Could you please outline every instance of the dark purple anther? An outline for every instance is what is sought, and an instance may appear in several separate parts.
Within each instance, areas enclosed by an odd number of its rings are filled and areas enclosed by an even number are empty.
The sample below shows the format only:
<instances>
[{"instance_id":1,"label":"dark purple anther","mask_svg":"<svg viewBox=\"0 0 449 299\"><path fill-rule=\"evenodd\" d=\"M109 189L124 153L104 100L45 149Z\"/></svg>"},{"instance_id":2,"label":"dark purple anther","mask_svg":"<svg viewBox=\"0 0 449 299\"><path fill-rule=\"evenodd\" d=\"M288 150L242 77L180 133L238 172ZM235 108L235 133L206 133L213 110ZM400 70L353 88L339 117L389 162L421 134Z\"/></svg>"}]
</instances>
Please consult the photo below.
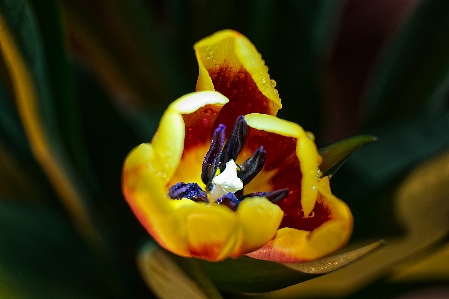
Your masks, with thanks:
<instances>
[{"instance_id":1,"label":"dark purple anther","mask_svg":"<svg viewBox=\"0 0 449 299\"><path fill-rule=\"evenodd\" d=\"M242 181L244 185L248 184L262 169L264 165L266 156L266 152L263 148L262 146L256 150L250 158L249 158L241 165L240 170L237 174L238 176Z\"/></svg>"},{"instance_id":2,"label":"dark purple anther","mask_svg":"<svg viewBox=\"0 0 449 299\"><path fill-rule=\"evenodd\" d=\"M273 203L284 199L288 196L289 192L289 189L287 188L283 188L285 189L279 189L274 191L268 192L258 192L247 194L244 196L243 196L242 200L249 197L256 197L254 196L264 197L271 201Z\"/></svg>"},{"instance_id":3,"label":"dark purple anther","mask_svg":"<svg viewBox=\"0 0 449 299\"><path fill-rule=\"evenodd\" d=\"M209 201L207 197L206 192L202 190L200 186L196 183L187 183L179 182L171 187L169 190L169 195L171 199L178 199L187 198L193 201L198 202L202 201L203 202L209 203Z\"/></svg>"},{"instance_id":4,"label":"dark purple anther","mask_svg":"<svg viewBox=\"0 0 449 299\"><path fill-rule=\"evenodd\" d=\"M216 201L216 204L219 204L224 205L230 208L231 210L236 211L238 206L240 202L238 198L236 197L234 193L227 193Z\"/></svg>"},{"instance_id":5,"label":"dark purple anther","mask_svg":"<svg viewBox=\"0 0 449 299\"><path fill-rule=\"evenodd\" d=\"M247 136L248 128L243 116L239 116L236 120L233 127L231 134L224 147L221 153L216 166L219 167L221 172L225 169L227 162L231 159L235 161L238 155L242 149L245 142Z\"/></svg>"},{"instance_id":6,"label":"dark purple anther","mask_svg":"<svg viewBox=\"0 0 449 299\"><path fill-rule=\"evenodd\" d=\"M201 178L204 184L208 185L213 178L215 173L216 167L215 168L217 159L221 152L223 147L225 136L225 131L226 125L220 124L214 132L211 143L210 147L204 158L202 166Z\"/></svg>"}]
</instances>

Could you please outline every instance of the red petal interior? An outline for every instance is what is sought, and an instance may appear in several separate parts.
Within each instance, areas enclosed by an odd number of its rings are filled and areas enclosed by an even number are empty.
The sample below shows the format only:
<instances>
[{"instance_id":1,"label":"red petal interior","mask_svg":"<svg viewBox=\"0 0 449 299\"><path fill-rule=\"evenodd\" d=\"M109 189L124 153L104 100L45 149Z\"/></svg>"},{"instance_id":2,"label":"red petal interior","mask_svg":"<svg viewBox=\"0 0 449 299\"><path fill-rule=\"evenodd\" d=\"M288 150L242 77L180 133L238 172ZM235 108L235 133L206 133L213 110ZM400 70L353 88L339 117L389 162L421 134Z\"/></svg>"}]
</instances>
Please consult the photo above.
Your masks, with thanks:
<instances>
[{"instance_id":1,"label":"red petal interior","mask_svg":"<svg viewBox=\"0 0 449 299\"><path fill-rule=\"evenodd\" d=\"M228 137L234 122L238 116L253 113L259 113L270 114L270 110L273 104L259 89L249 73L242 67L238 69L233 68L224 61L223 64L216 68L208 70L210 76L212 80L215 90L221 93L229 99L229 103L224 106L219 115L216 121L216 125L221 124L226 125Z\"/></svg>"},{"instance_id":2,"label":"red petal interior","mask_svg":"<svg viewBox=\"0 0 449 299\"><path fill-rule=\"evenodd\" d=\"M245 147L253 152L262 145L267 153L266 160L263 170L269 171L277 169L276 175L270 180L271 190L259 190L262 191L268 191L286 188L289 188L290 192L287 198L276 203L284 212L284 218L280 227L288 227L302 230L311 231L330 219L330 210L323 204L323 200L318 200L312 212L308 217L304 217L300 200L301 198L301 174L300 165L296 153L296 139L291 137L287 137L273 133L249 128L248 135Z\"/></svg>"},{"instance_id":3,"label":"red petal interior","mask_svg":"<svg viewBox=\"0 0 449 299\"><path fill-rule=\"evenodd\" d=\"M183 155L185 154L195 147L202 145L207 142L208 144L210 141L213 133L215 120L220 111L221 107L213 105L207 105L190 114L184 114L183 118L185 125L185 135L184 150Z\"/></svg>"}]
</instances>

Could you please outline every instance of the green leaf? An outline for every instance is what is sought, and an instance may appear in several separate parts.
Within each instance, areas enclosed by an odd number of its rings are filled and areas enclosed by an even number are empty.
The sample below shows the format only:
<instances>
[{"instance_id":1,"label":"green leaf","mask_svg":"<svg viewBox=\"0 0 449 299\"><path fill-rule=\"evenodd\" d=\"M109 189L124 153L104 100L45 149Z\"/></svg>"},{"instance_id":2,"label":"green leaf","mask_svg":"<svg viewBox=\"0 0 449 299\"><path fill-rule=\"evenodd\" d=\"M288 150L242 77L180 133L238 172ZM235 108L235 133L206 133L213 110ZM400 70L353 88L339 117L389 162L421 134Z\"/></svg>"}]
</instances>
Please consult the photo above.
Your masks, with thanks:
<instances>
[{"instance_id":1,"label":"green leaf","mask_svg":"<svg viewBox=\"0 0 449 299\"><path fill-rule=\"evenodd\" d=\"M386 49L370 85L366 92L367 100L365 108L365 116L366 124L383 123L413 114L420 110L429 108L435 112L444 107L446 101L441 95L446 92L449 82L449 34L449 19L447 15L449 8L449 1L427 0L419 3L417 7L407 22L392 41L390 47Z\"/></svg>"},{"instance_id":2,"label":"green leaf","mask_svg":"<svg viewBox=\"0 0 449 299\"><path fill-rule=\"evenodd\" d=\"M22 205L9 203L3 197L0 202L0 298L74 298L131 298L124 290L124 285L114 276L115 274L99 255L87 246L65 216L54 209L45 209L32 205Z\"/></svg>"},{"instance_id":3,"label":"green leaf","mask_svg":"<svg viewBox=\"0 0 449 299\"><path fill-rule=\"evenodd\" d=\"M300 295L307 298L344 297L364 287L373 281L386 276L401 268L401 263L407 265L416 264L418 256L435 246L442 246L441 241L447 240L449 232L449 207L448 203L449 193L449 173L448 169L449 161L449 152L448 150L425 162L409 172L399 185L392 199L395 210L395 218L406 230L404 234L398 237L386 237L387 245L383 249L368 257L323 277L277 292L277 298L296 298ZM368 213L372 222L382 221L381 217Z\"/></svg>"},{"instance_id":4,"label":"green leaf","mask_svg":"<svg viewBox=\"0 0 449 299\"><path fill-rule=\"evenodd\" d=\"M348 138L319 149L319 153L323 159L322 165L321 163L320 168L324 176L333 176L340 167L352 153L364 145L378 140L376 137L369 135L360 135L354 137Z\"/></svg>"},{"instance_id":5,"label":"green leaf","mask_svg":"<svg viewBox=\"0 0 449 299\"><path fill-rule=\"evenodd\" d=\"M173 54L174 47L170 47L170 34L163 30L156 30L164 24L158 24L160 17L153 3L147 3L140 1L107 1L96 3L84 2L70 0L62 2L65 14L68 20L68 26L73 35L75 53L84 63L88 64L113 95L112 99L121 104L125 101L129 104L141 106L158 104L165 105L188 90L193 91L194 85L189 90L186 78L177 61L180 57ZM124 105L123 109L128 109L129 105Z\"/></svg>"},{"instance_id":6,"label":"green leaf","mask_svg":"<svg viewBox=\"0 0 449 299\"><path fill-rule=\"evenodd\" d=\"M199 262L209 276L220 290L235 292L245 292L256 293L272 291L287 287L319 276L333 271L351 263L356 260L364 256L383 245L383 240L339 255L322 258L314 261L300 263L284 264L264 261L243 257L235 259L228 259L221 262L210 262L199 260Z\"/></svg>"},{"instance_id":7,"label":"green leaf","mask_svg":"<svg viewBox=\"0 0 449 299\"><path fill-rule=\"evenodd\" d=\"M174 255L167 252L161 248L154 242L148 242L140 251L137 261L142 277L149 287L159 298L164 299L178 298L181 299L222 299L222 297L208 277L203 272L194 259L183 259L184 269L179 267L177 263ZM189 272L190 276L186 275L186 270Z\"/></svg>"},{"instance_id":8,"label":"green leaf","mask_svg":"<svg viewBox=\"0 0 449 299\"><path fill-rule=\"evenodd\" d=\"M346 201L350 203L360 201L365 205L366 194L370 194L405 175L410 169L427 158L440 152L449 147L449 136L446 131L449 126L449 112L441 112L437 115L431 116L423 114L414 115L390 125L372 129L372 133L379 137L379 141L354 153L339 173L334 179L333 191ZM357 181L348 188L347 181Z\"/></svg>"},{"instance_id":9,"label":"green leaf","mask_svg":"<svg viewBox=\"0 0 449 299\"><path fill-rule=\"evenodd\" d=\"M59 1L44 1L37 10L26 0L0 1L0 20L2 28L0 32L2 41L0 50L10 76L20 117L34 155L50 179L56 191L76 224L88 239L94 243L99 244L101 240L86 204L91 196L91 190L87 187L90 180L84 180L80 172L82 162L77 157L83 157L84 149L80 144L79 130L75 128L79 125L73 117L59 114L59 112L73 114L73 91L68 83L63 82L71 80L65 55L60 52L65 50L63 31L61 25ZM41 36L45 30L46 37Z\"/></svg>"},{"instance_id":10,"label":"green leaf","mask_svg":"<svg viewBox=\"0 0 449 299\"><path fill-rule=\"evenodd\" d=\"M334 38L334 34L338 21L339 12L343 6L341 1L294 1L276 2L275 10L270 13L273 19L272 34L270 41L271 51L266 54L261 50L262 55L266 56L267 64L270 68L270 73L277 82L277 87L284 106L279 112L280 117L296 122L309 131L313 132L316 136L320 136L321 122L320 122L323 99L323 79L325 75L325 65L328 51ZM267 36L263 37L266 44Z\"/></svg>"},{"instance_id":11,"label":"green leaf","mask_svg":"<svg viewBox=\"0 0 449 299\"><path fill-rule=\"evenodd\" d=\"M0 105L1 109L0 116L0 196L7 197L13 199L24 200L34 202L47 202L50 200L57 200L53 195L51 188L41 169L34 159L19 117L17 112L14 108L14 104L4 86L4 82L0 82Z\"/></svg>"}]
</instances>

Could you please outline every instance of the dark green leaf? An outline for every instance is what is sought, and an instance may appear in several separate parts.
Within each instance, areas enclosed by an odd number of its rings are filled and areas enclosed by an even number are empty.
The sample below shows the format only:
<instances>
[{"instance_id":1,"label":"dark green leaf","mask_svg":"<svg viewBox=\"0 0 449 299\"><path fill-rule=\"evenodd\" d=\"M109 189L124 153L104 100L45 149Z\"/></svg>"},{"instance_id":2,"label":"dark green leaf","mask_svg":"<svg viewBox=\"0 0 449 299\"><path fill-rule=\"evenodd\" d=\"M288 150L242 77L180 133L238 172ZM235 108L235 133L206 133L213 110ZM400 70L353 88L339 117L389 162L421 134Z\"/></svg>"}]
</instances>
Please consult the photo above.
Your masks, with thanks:
<instances>
[{"instance_id":1,"label":"dark green leaf","mask_svg":"<svg viewBox=\"0 0 449 299\"><path fill-rule=\"evenodd\" d=\"M339 1L286 1L280 5L276 5L271 15L275 14L272 28L279 28L272 33L271 42L267 44L271 46L271 51L266 53L260 49L262 55L266 56L267 64L270 68L272 77L277 81L279 93L285 108L279 111L280 117L296 122L319 137L321 135L320 128L321 106L323 102L323 94L322 90L325 67L326 53L331 46L340 10L343 2Z\"/></svg>"},{"instance_id":2,"label":"dark green leaf","mask_svg":"<svg viewBox=\"0 0 449 299\"><path fill-rule=\"evenodd\" d=\"M310 262L291 264L283 264L258 260L245 257L234 259L228 259L221 262L213 262L199 261L200 264L219 289L222 290L236 292L246 292L255 293L272 291L296 284L319 276L333 271L351 263L383 245L384 241L380 241L361 248L338 255L323 258Z\"/></svg>"},{"instance_id":3,"label":"dark green leaf","mask_svg":"<svg viewBox=\"0 0 449 299\"><path fill-rule=\"evenodd\" d=\"M73 90L70 84L71 78L65 53L60 53L65 50L63 31L61 25L59 1L46 1L41 3L37 10L27 0L0 1L0 9L1 19L5 26L2 30L2 55L9 72L14 90L16 102L27 137L36 158L54 185L67 209L87 238L98 244L101 240L86 204L90 199L92 189L87 188L93 180L88 174L89 170L83 172L89 179L84 181L80 171L85 164L79 160L83 157L84 149L80 142L79 125L74 117L73 110L74 105ZM47 37L43 37L44 30Z\"/></svg>"},{"instance_id":4,"label":"dark green leaf","mask_svg":"<svg viewBox=\"0 0 449 299\"><path fill-rule=\"evenodd\" d=\"M449 19L447 13L449 9L449 1L433 0L426 0L419 3L417 8L407 22L392 41L391 46L387 48L370 85L366 92L367 99L365 113L366 124L370 124L391 121L414 113L422 109L429 108L434 111L441 109L445 102L441 96L447 89L449 82L449 36ZM435 107L426 107L430 104Z\"/></svg>"},{"instance_id":5,"label":"dark green leaf","mask_svg":"<svg viewBox=\"0 0 449 299\"><path fill-rule=\"evenodd\" d=\"M173 298L186 299L222 299L222 297L209 278L204 273L195 259L181 259L183 267L181 268L175 263L178 258L159 247L155 242L148 242L142 249L138 256L138 265L143 279L154 293L161 299L169 299Z\"/></svg>"},{"instance_id":6,"label":"dark green leaf","mask_svg":"<svg viewBox=\"0 0 449 299\"><path fill-rule=\"evenodd\" d=\"M348 138L319 149L319 154L322 156L323 160L322 164L320 165L320 169L323 173L324 176L333 176L340 167L352 153L364 145L376 141L377 139L376 137L369 135L360 135L354 137Z\"/></svg>"},{"instance_id":7,"label":"dark green leaf","mask_svg":"<svg viewBox=\"0 0 449 299\"><path fill-rule=\"evenodd\" d=\"M348 203L362 201L362 205L366 205L365 199L366 195L380 189L404 175L414 166L425 159L440 152L449 146L449 136L446 131L449 126L449 112L444 112L434 116L422 115L413 115L390 126L370 130L379 137L379 141L354 153L334 179L333 190ZM349 189L347 182L357 181L357 184L352 184Z\"/></svg>"},{"instance_id":8,"label":"dark green leaf","mask_svg":"<svg viewBox=\"0 0 449 299\"><path fill-rule=\"evenodd\" d=\"M0 238L1 242L0 251L0 298L35 298L130 298L123 290L123 284L114 278L111 270L97 252L92 251L83 241L77 232L66 218L56 210L44 209L31 205L27 206L9 203L3 197L0 201Z\"/></svg>"}]
</instances>

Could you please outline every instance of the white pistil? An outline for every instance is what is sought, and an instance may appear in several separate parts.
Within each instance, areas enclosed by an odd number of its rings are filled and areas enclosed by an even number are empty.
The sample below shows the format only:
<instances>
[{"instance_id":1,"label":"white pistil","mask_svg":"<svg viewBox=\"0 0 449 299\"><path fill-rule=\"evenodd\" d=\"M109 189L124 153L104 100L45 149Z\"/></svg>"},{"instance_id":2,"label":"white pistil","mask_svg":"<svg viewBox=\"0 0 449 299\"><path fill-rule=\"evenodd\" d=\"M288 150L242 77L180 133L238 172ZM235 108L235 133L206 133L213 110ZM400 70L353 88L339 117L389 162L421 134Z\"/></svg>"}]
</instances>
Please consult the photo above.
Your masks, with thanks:
<instances>
[{"instance_id":1,"label":"white pistil","mask_svg":"<svg viewBox=\"0 0 449 299\"><path fill-rule=\"evenodd\" d=\"M234 193L235 192L243 189L243 183L241 179L237 175L237 166L235 162L231 159L226 163L226 167L224 171L220 174L214 177L212 181L213 186L210 194L210 198L212 202L214 202L221 197L226 194L230 192Z\"/></svg>"}]
</instances>

